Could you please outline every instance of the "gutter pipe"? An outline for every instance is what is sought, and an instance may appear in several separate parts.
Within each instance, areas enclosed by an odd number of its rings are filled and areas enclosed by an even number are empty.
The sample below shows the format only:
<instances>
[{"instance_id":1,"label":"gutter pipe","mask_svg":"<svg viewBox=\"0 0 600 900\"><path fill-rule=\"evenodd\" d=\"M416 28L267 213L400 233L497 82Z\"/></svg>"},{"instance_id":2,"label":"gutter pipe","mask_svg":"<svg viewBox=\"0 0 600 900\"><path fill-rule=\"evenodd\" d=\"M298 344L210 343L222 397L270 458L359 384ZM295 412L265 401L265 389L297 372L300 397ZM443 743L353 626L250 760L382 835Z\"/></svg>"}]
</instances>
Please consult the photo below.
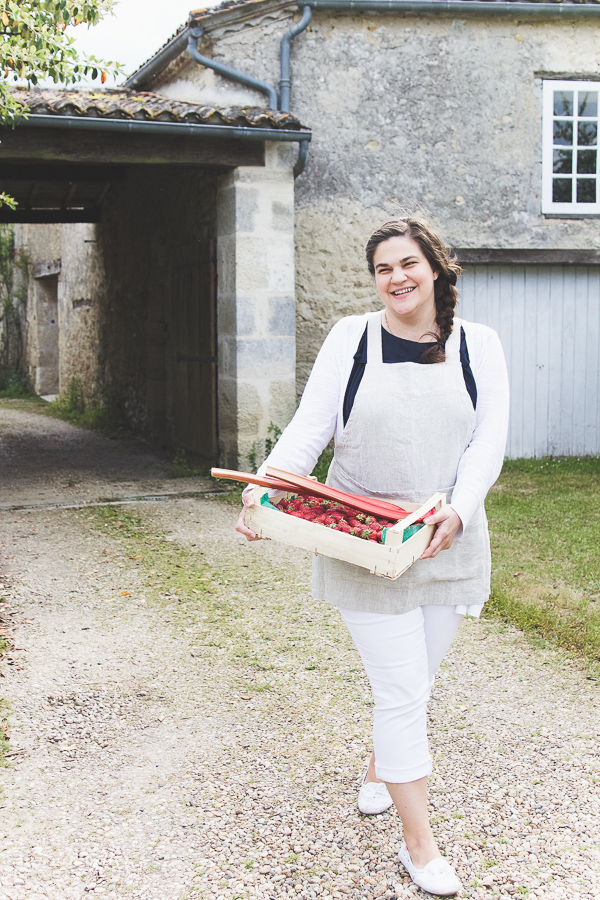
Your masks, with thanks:
<instances>
[{"instance_id":1,"label":"gutter pipe","mask_svg":"<svg viewBox=\"0 0 600 900\"><path fill-rule=\"evenodd\" d=\"M294 178L297 178L304 171L308 157L309 151L309 139L299 141L299 151L297 159L293 169Z\"/></svg>"},{"instance_id":2,"label":"gutter pipe","mask_svg":"<svg viewBox=\"0 0 600 900\"><path fill-rule=\"evenodd\" d=\"M197 48L197 42L203 32L201 28L189 29L187 48L190 56L193 60L201 65L212 69L224 77L246 85L267 94L270 108L289 112L290 79L289 45L293 36L306 28L310 21L312 13L307 6L303 11L302 19L285 35L281 43L283 52L284 41L287 37L287 83L282 82L282 103L278 104L277 92L273 86L200 54ZM304 171L308 157L309 143L311 137L300 137L307 132L297 132L286 131L285 134L295 134L297 137L282 138L273 136L281 133L276 130L270 130L268 136L265 129L260 129L265 139L274 140L295 140L299 142L299 152L293 171L295 179ZM286 100L287 105L283 105L283 93L285 85L287 87ZM283 57L281 68L283 80L284 70ZM254 129L244 129L250 133ZM228 126L219 126L226 128L231 131Z\"/></svg>"},{"instance_id":3,"label":"gutter pipe","mask_svg":"<svg viewBox=\"0 0 600 900\"><path fill-rule=\"evenodd\" d=\"M568 2L523 2L523 0L451 0L300 0L299 7L304 8L308 6L316 10L323 9L349 11L389 11L469 15L500 15L544 17L597 17L600 13L600 4Z\"/></svg>"},{"instance_id":4,"label":"gutter pipe","mask_svg":"<svg viewBox=\"0 0 600 900\"><path fill-rule=\"evenodd\" d=\"M310 5L302 5L302 15L299 21L295 24L283 35L280 45L280 111L290 112L290 107L291 70L290 59L290 47L292 39L305 30L311 21L312 11Z\"/></svg>"},{"instance_id":5,"label":"gutter pipe","mask_svg":"<svg viewBox=\"0 0 600 900\"><path fill-rule=\"evenodd\" d=\"M197 43L204 30L200 28L188 29L187 49L189 54L194 61L217 72L222 76L246 85L267 94L269 101L269 109L278 110L277 92L273 86L243 73L215 60L200 54L197 48Z\"/></svg>"},{"instance_id":6,"label":"gutter pipe","mask_svg":"<svg viewBox=\"0 0 600 900\"><path fill-rule=\"evenodd\" d=\"M88 117L36 114L28 114L27 118L19 118L16 123L20 127L44 127L75 130L110 131L114 132L166 134L193 137L238 138L247 140L266 141L297 142L306 147L313 136L310 132L290 129L272 129L256 127L196 124L184 123L152 122L136 120L109 119L98 117Z\"/></svg>"},{"instance_id":7,"label":"gutter pipe","mask_svg":"<svg viewBox=\"0 0 600 900\"><path fill-rule=\"evenodd\" d=\"M125 81L123 86L127 89L134 89L145 86L156 72L160 71L186 49L190 30L189 26L187 26L168 43L153 57L136 72Z\"/></svg>"}]
</instances>

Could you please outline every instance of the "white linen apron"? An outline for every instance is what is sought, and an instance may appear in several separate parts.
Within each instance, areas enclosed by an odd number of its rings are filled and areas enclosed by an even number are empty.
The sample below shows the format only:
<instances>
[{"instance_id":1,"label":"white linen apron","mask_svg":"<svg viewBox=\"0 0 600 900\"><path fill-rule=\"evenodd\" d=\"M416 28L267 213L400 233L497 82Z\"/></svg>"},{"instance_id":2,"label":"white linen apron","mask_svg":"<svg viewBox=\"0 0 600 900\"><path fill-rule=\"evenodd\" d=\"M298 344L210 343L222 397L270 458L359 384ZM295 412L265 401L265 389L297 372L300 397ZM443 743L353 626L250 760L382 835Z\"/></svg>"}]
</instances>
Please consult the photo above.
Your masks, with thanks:
<instances>
[{"instance_id":1,"label":"white linen apron","mask_svg":"<svg viewBox=\"0 0 600 900\"><path fill-rule=\"evenodd\" d=\"M327 479L328 484L348 492L390 500L423 503L437 491L443 492L450 503L460 460L470 442L475 425L475 412L465 385L460 356L460 320L455 318L452 332L445 346L446 361L438 364L403 363L385 364L382 357L381 311L369 315L367 323L367 362L351 413L335 452ZM341 608L383 613L400 614L427 604L468 606L482 603L489 597L491 561L487 520L482 506L450 549L442 551L433 559L418 560L395 581L371 574L364 568L322 556L313 557L313 596Z\"/></svg>"}]
</instances>

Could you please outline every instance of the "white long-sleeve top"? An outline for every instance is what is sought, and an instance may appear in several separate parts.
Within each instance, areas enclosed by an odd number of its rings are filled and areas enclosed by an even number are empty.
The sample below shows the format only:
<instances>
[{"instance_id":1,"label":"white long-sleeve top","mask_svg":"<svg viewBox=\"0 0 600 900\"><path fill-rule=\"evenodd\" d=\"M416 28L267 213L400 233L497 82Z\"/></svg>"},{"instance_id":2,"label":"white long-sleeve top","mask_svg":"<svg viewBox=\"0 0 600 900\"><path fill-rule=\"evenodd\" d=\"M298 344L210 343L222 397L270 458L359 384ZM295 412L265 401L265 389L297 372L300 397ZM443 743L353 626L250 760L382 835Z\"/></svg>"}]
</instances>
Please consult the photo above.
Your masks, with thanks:
<instances>
[{"instance_id":1,"label":"white long-sleeve top","mask_svg":"<svg viewBox=\"0 0 600 900\"><path fill-rule=\"evenodd\" d=\"M344 430L343 405L347 385L353 366L355 353L367 323L366 314L342 318L333 327L324 342L316 359L297 411L270 454L257 472L264 475L267 464L306 476L312 471L322 451L334 436L337 443ZM451 505L460 517L462 524L457 539L483 502L489 490L500 474L504 457L508 426L509 396L508 377L503 350L496 332L486 326L461 320L465 333L471 367L477 389L476 422L471 440L459 463ZM469 614L479 614L476 610L468 609Z\"/></svg>"}]
</instances>

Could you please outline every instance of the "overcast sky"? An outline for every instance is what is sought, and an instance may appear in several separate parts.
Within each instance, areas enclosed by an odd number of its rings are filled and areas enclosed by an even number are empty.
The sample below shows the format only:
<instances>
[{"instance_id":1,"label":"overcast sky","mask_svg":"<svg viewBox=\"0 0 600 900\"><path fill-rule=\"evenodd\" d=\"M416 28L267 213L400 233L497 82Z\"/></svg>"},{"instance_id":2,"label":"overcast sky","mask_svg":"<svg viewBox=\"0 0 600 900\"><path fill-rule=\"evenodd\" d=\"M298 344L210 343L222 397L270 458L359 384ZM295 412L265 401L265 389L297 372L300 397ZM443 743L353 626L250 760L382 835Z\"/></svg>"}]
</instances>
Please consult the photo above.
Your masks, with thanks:
<instances>
[{"instance_id":1,"label":"overcast sky","mask_svg":"<svg viewBox=\"0 0 600 900\"><path fill-rule=\"evenodd\" d=\"M113 15L109 15L96 26L89 28L83 25L70 29L70 34L75 40L78 51L83 54L92 54L99 58L123 63L126 75L130 74L158 50L188 18L190 10L216 5L219 0L170 0L116 0ZM109 79L105 86L110 86L114 83Z\"/></svg>"}]
</instances>

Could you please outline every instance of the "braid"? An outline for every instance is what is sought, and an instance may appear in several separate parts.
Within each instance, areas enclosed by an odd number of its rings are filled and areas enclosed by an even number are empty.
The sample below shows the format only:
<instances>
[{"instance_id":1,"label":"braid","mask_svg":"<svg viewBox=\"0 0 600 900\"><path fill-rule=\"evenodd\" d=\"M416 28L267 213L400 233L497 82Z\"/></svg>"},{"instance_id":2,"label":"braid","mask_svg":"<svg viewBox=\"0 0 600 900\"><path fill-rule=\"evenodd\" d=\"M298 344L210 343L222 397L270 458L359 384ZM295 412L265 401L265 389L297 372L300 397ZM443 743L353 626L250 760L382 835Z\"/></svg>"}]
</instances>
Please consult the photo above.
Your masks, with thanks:
<instances>
[{"instance_id":1,"label":"braid","mask_svg":"<svg viewBox=\"0 0 600 900\"><path fill-rule=\"evenodd\" d=\"M436 313L436 324L438 332L435 346L427 349L422 355L419 361L422 364L431 364L445 361L445 345L452 332L454 313L458 298L458 293L455 286L447 281L438 288L438 284L442 278L441 272L436 282L436 293L435 297Z\"/></svg>"},{"instance_id":2,"label":"braid","mask_svg":"<svg viewBox=\"0 0 600 900\"><path fill-rule=\"evenodd\" d=\"M366 247L367 264L371 275L375 274L373 259L377 245L395 236L407 236L414 240L420 247L437 277L435 284L436 325L438 333L431 333L436 344L424 352L419 363L426 364L445 362L445 344L452 332L454 313L458 301L457 280L462 271L456 257L452 256L450 248L444 243L429 224L423 219L411 216L404 218L386 223L371 236Z\"/></svg>"}]
</instances>

